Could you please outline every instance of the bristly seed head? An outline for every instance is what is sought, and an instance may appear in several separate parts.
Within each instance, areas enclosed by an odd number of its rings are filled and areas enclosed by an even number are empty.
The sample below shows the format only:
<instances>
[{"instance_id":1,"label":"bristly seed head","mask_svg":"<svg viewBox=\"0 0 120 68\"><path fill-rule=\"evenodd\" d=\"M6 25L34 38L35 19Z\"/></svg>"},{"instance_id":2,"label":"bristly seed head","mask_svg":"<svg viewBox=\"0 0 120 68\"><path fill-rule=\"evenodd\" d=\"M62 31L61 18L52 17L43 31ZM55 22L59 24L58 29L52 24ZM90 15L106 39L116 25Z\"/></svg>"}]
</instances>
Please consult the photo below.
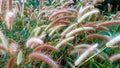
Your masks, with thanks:
<instances>
[{"instance_id":1,"label":"bristly seed head","mask_svg":"<svg viewBox=\"0 0 120 68\"><path fill-rule=\"evenodd\" d=\"M30 54L29 57L30 60L38 59L39 60L47 63L50 67L55 68L59 68L57 64L54 60L50 58L46 55L40 53L34 52Z\"/></svg>"},{"instance_id":2,"label":"bristly seed head","mask_svg":"<svg viewBox=\"0 0 120 68\"><path fill-rule=\"evenodd\" d=\"M120 42L120 35L117 36L108 42L106 44L107 47L114 47L114 45Z\"/></svg>"},{"instance_id":3,"label":"bristly seed head","mask_svg":"<svg viewBox=\"0 0 120 68\"><path fill-rule=\"evenodd\" d=\"M6 14L5 18L6 26L9 28L7 29L12 29L12 26L14 21L15 15L13 11L8 11Z\"/></svg>"},{"instance_id":4,"label":"bristly seed head","mask_svg":"<svg viewBox=\"0 0 120 68\"><path fill-rule=\"evenodd\" d=\"M111 62L116 62L114 61L120 60L120 54L115 54L117 55L114 55L109 58Z\"/></svg>"}]
</instances>

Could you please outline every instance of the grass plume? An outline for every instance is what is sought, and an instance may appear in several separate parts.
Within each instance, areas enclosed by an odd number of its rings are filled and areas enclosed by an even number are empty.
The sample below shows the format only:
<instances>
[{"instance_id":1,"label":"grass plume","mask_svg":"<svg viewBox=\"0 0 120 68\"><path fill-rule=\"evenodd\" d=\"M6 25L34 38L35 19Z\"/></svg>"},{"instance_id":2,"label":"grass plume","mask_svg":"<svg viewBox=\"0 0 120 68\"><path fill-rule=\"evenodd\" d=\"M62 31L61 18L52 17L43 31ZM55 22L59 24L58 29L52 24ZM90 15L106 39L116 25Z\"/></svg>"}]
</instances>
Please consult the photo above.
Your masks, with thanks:
<instances>
[{"instance_id":1,"label":"grass plume","mask_svg":"<svg viewBox=\"0 0 120 68\"><path fill-rule=\"evenodd\" d=\"M90 52L94 50L98 45L99 44L96 44L92 46L81 55L80 56L75 62L75 66L77 66L88 56Z\"/></svg>"},{"instance_id":2,"label":"grass plume","mask_svg":"<svg viewBox=\"0 0 120 68\"><path fill-rule=\"evenodd\" d=\"M40 52L45 49L47 49L50 50L48 49L57 51L59 50L54 47L55 46L44 44L42 45L37 47L32 51L35 52Z\"/></svg>"},{"instance_id":3,"label":"grass plume","mask_svg":"<svg viewBox=\"0 0 120 68\"><path fill-rule=\"evenodd\" d=\"M44 43L40 38L36 37L32 37L28 39L26 43L26 47L33 47L37 45L40 45Z\"/></svg>"},{"instance_id":4,"label":"grass plume","mask_svg":"<svg viewBox=\"0 0 120 68\"><path fill-rule=\"evenodd\" d=\"M120 60L120 54L116 54L114 55L109 58L111 62L116 62L114 61Z\"/></svg>"},{"instance_id":5,"label":"grass plume","mask_svg":"<svg viewBox=\"0 0 120 68\"><path fill-rule=\"evenodd\" d=\"M119 35L115 37L106 43L106 46L109 47L114 47L114 45L119 43L120 41L120 35Z\"/></svg>"},{"instance_id":6,"label":"grass plume","mask_svg":"<svg viewBox=\"0 0 120 68\"><path fill-rule=\"evenodd\" d=\"M29 57L30 60L35 60L33 59L38 60L39 60L44 62L48 64L50 67L54 68L58 68L58 66L56 62L52 59L50 58L46 55L40 53L34 52L30 54Z\"/></svg>"}]
</instances>

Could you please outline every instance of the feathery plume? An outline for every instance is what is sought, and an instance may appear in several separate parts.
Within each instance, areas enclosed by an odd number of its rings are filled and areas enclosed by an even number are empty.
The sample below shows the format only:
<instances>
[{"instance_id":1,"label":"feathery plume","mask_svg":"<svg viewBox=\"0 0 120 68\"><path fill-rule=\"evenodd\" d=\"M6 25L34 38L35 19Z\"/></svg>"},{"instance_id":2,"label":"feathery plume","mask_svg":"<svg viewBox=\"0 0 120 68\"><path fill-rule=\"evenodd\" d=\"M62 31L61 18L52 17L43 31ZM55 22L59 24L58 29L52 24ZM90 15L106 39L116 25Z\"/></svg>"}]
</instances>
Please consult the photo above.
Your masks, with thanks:
<instances>
[{"instance_id":1,"label":"feathery plume","mask_svg":"<svg viewBox=\"0 0 120 68\"><path fill-rule=\"evenodd\" d=\"M21 51L20 50L17 56L17 65L21 65L20 64L23 60L23 52Z\"/></svg>"},{"instance_id":2,"label":"feathery plume","mask_svg":"<svg viewBox=\"0 0 120 68\"><path fill-rule=\"evenodd\" d=\"M7 51L8 49L8 42L6 38L2 32L1 30L0 33L0 38L2 42L3 45L2 45Z\"/></svg>"},{"instance_id":3,"label":"feathery plume","mask_svg":"<svg viewBox=\"0 0 120 68\"><path fill-rule=\"evenodd\" d=\"M0 45L0 51L2 51L2 53L7 53L8 52L2 45L1 43Z\"/></svg>"},{"instance_id":4,"label":"feathery plume","mask_svg":"<svg viewBox=\"0 0 120 68\"><path fill-rule=\"evenodd\" d=\"M36 15L33 13L31 13L30 18L30 20L36 20Z\"/></svg>"},{"instance_id":5,"label":"feathery plume","mask_svg":"<svg viewBox=\"0 0 120 68\"><path fill-rule=\"evenodd\" d=\"M111 12L111 6L109 2L108 5L108 12Z\"/></svg>"},{"instance_id":6,"label":"feathery plume","mask_svg":"<svg viewBox=\"0 0 120 68\"><path fill-rule=\"evenodd\" d=\"M46 26L47 28L47 25L43 25L39 27L36 27L31 33L31 35L38 36L38 34L40 34L43 28L44 29Z\"/></svg>"},{"instance_id":7,"label":"feathery plume","mask_svg":"<svg viewBox=\"0 0 120 68\"><path fill-rule=\"evenodd\" d=\"M6 11L5 19L5 23L8 28L8 29L12 29L12 26L14 22L15 16L15 15L13 11L8 11L7 13Z\"/></svg>"},{"instance_id":8,"label":"feathery plume","mask_svg":"<svg viewBox=\"0 0 120 68\"><path fill-rule=\"evenodd\" d=\"M65 17L61 17L56 20L52 22L52 25L59 24L58 22L62 20L73 18L75 18L75 16L63 16Z\"/></svg>"},{"instance_id":9,"label":"feathery plume","mask_svg":"<svg viewBox=\"0 0 120 68\"><path fill-rule=\"evenodd\" d=\"M74 29L77 24L78 26L78 23L74 23L76 24L72 24L61 33L62 38L63 37L69 32L73 29Z\"/></svg>"},{"instance_id":10,"label":"feathery plume","mask_svg":"<svg viewBox=\"0 0 120 68\"><path fill-rule=\"evenodd\" d=\"M82 49L82 48L81 49L75 49L71 51L71 54L76 54L77 53L78 54L84 53L88 48L85 49ZM96 55L96 57L98 57L98 58L106 59L106 56L103 56L99 54ZM95 54L96 53L96 51L90 51L89 54L93 55L92 54ZM89 47L90 48L90 47Z\"/></svg>"},{"instance_id":11,"label":"feathery plume","mask_svg":"<svg viewBox=\"0 0 120 68\"><path fill-rule=\"evenodd\" d=\"M59 25L55 27L49 34L49 36L52 36L56 30L58 30L66 25Z\"/></svg>"},{"instance_id":12,"label":"feathery plume","mask_svg":"<svg viewBox=\"0 0 120 68\"><path fill-rule=\"evenodd\" d=\"M19 50L19 45L16 43L11 43L8 47L8 49L11 55L12 55L16 54Z\"/></svg>"},{"instance_id":13,"label":"feathery plume","mask_svg":"<svg viewBox=\"0 0 120 68\"><path fill-rule=\"evenodd\" d=\"M120 42L120 35L117 36L106 43L106 47L114 47L112 46Z\"/></svg>"},{"instance_id":14,"label":"feathery plume","mask_svg":"<svg viewBox=\"0 0 120 68\"><path fill-rule=\"evenodd\" d=\"M65 37L70 37L80 32L85 31L87 31L96 30L92 27L79 27L81 28L76 28L78 29L73 30L65 35L67 36Z\"/></svg>"},{"instance_id":15,"label":"feathery plume","mask_svg":"<svg viewBox=\"0 0 120 68\"><path fill-rule=\"evenodd\" d=\"M66 33L70 31L72 30L70 29L72 29L79 24L86 18L90 15L95 14L93 13L98 13L100 11L96 10L93 10L85 14L81 17L80 18L79 20L78 18L78 23L73 24L66 29L65 28L64 32L62 32L61 36L65 36Z\"/></svg>"},{"instance_id":16,"label":"feathery plume","mask_svg":"<svg viewBox=\"0 0 120 68\"><path fill-rule=\"evenodd\" d=\"M89 40L87 39L94 38L99 38L107 41L111 39L109 37L105 35L95 34L89 34L91 35L87 35L86 39Z\"/></svg>"},{"instance_id":17,"label":"feathery plume","mask_svg":"<svg viewBox=\"0 0 120 68\"><path fill-rule=\"evenodd\" d=\"M16 2L16 7L18 11L19 13L21 9L20 3L17 1Z\"/></svg>"},{"instance_id":18,"label":"feathery plume","mask_svg":"<svg viewBox=\"0 0 120 68\"><path fill-rule=\"evenodd\" d=\"M95 9L86 13L81 17L78 17L78 23L80 23L86 18L91 15L98 13L99 13L99 10Z\"/></svg>"},{"instance_id":19,"label":"feathery plume","mask_svg":"<svg viewBox=\"0 0 120 68\"><path fill-rule=\"evenodd\" d=\"M45 44L42 45L37 47L32 51L35 52L41 52L42 50L47 49L58 51L58 49L57 49L53 46Z\"/></svg>"},{"instance_id":20,"label":"feathery plume","mask_svg":"<svg viewBox=\"0 0 120 68\"><path fill-rule=\"evenodd\" d=\"M61 15L66 14L72 13L70 12L72 11L64 10L60 10L56 12L54 12L51 16L50 14L49 20L50 20L57 16L63 14Z\"/></svg>"},{"instance_id":21,"label":"feathery plume","mask_svg":"<svg viewBox=\"0 0 120 68\"><path fill-rule=\"evenodd\" d=\"M70 54L77 54L75 53L79 54L83 53L87 50L85 49L75 49L71 51Z\"/></svg>"},{"instance_id":22,"label":"feathery plume","mask_svg":"<svg viewBox=\"0 0 120 68\"><path fill-rule=\"evenodd\" d=\"M79 17L89 10L90 9L94 9L94 6L92 5L88 5L86 6L82 9L80 9L78 13L78 17Z\"/></svg>"},{"instance_id":23,"label":"feathery plume","mask_svg":"<svg viewBox=\"0 0 120 68\"><path fill-rule=\"evenodd\" d=\"M84 3L87 4L91 1L89 0L84 0Z\"/></svg>"},{"instance_id":24,"label":"feathery plume","mask_svg":"<svg viewBox=\"0 0 120 68\"><path fill-rule=\"evenodd\" d=\"M106 21L101 23L97 25L98 27L103 26L107 26L116 24L120 24L120 20L113 20L109 21Z\"/></svg>"},{"instance_id":25,"label":"feathery plume","mask_svg":"<svg viewBox=\"0 0 120 68\"><path fill-rule=\"evenodd\" d=\"M67 20L61 20L57 23L61 24L65 24L69 25L71 22ZM53 24L56 25L58 24Z\"/></svg>"},{"instance_id":26,"label":"feathery plume","mask_svg":"<svg viewBox=\"0 0 120 68\"><path fill-rule=\"evenodd\" d=\"M45 6L41 9L44 10L48 10L52 8L54 6Z\"/></svg>"},{"instance_id":27,"label":"feathery plume","mask_svg":"<svg viewBox=\"0 0 120 68\"><path fill-rule=\"evenodd\" d=\"M65 44L67 43L65 42L67 42L74 39L74 37L70 37L68 38L67 38L58 43L58 44L54 47L58 49L60 47Z\"/></svg>"},{"instance_id":28,"label":"feathery plume","mask_svg":"<svg viewBox=\"0 0 120 68\"><path fill-rule=\"evenodd\" d=\"M41 17L43 14L47 12L47 10L42 10L44 11L39 12L37 18Z\"/></svg>"},{"instance_id":29,"label":"feathery plume","mask_svg":"<svg viewBox=\"0 0 120 68\"><path fill-rule=\"evenodd\" d=\"M119 18L120 16L120 12L119 11L115 14L115 18Z\"/></svg>"},{"instance_id":30,"label":"feathery plume","mask_svg":"<svg viewBox=\"0 0 120 68\"><path fill-rule=\"evenodd\" d=\"M102 30L100 29L108 31L110 30L106 27L104 26L100 26L95 28Z\"/></svg>"},{"instance_id":31,"label":"feathery plume","mask_svg":"<svg viewBox=\"0 0 120 68\"><path fill-rule=\"evenodd\" d=\"M40 3L40 9L42 9L44 5L44 0L38 0L40 1L39 5Z\"/></svg>"},{"instance_id":32,"label":"feathery plume","mask_svg":"<svg viewBox=\"0 0 120 68\"><path fill-rule=\"evenodd\" d=\"M3 11L4 3L4 0L0 0L0 15Z\"/></svg>"},{"instance_id":33,"label":"feathery plume","mask_svg":"<svg viewBox=\"0 0 120 68\"><path fill-rule=\"evenodd\" d=\"M12 0L8 0L7 3L7 11L12 11Z\"/></svg>"},{"instance_id":34,"label":"feathery plume","mask_svg":"<svg viewBox=\"0 0 120 68\"><path fill-rule=\"evenodd\" d=\"M91 45L89 44L81 44L77 45L73 48L77 49L81 49L79 48L83 49L81 48L87 49L91 47ZM95 51L99 51L96 47Z\"/></svg>"},{"instance_id":35,"label":"feathery plume","mask_svg":"<svg viewBox=\"0 0 120 68\"><path fill-rule=\"evenodd\" d=\"M14 62L14 58L12 57L10 58L9 58L7 63L6 68L12 68L12 66Z\"/></svg>"},{"instance_id":36,"label":"feathery plume","mask_svg":"<svg viewBox=\"0 0 120 68\"><path fill-rule=\"evenodd\" d=\"M67 7L69 5L75 2L71 1L67 1L69 2L65 2L61 7L62 9Z\"/></svg>"},{"instance_id":37,"label":"feathery plume","mask_svg":"<svg viewBox=\"0 0 120 68\"><path fill-rule=\"evenodd\" d=\"M97 23L95 22L89 22L83 25L85 27L91 27L96 26Z\"/></svg>"},{"instance_id":38,"label":"feathery plume","mask_svg":"<svg viewBox=\"0 0 120 68\"><path fill-rule=\"evenodd\" d=\"M112 56L108 59L112 62L116 62L114 61L120 60L120 54L117 54Z\"/></svg>"},{"instance_id":39,"label":"feathery plume","mask_svg":"<svg viewBox=\"0 0 120 68\"><path fill-rule=\"evenodd\" d=\"M46 35L46 33L45 33L43 35L42 33L39 37L42 39L45 39Z\"/></svg>"},{"instance_id":40,"label":"feathery plume","mask_svg":"<svg viewBox=\"0 0 120 68\"><path fill-rule=\"evenodd\" d=\"M95 4L100 3L106 1L104 0L94 0L93 3Z\"/></svg>"},{"instance_id":41,"label":"feathery plume","mask_svg":"<svg viewBox=\"0 0 120 68\"><path fill-rule=\"evenodd\" d=\"M21 16L22 18L24 15L24 9L26 1L27 0L20 0L22 1L22 5Z\"/></svg>"},{"instance_id":42,"label":"feathery plume","mask_svg":"<svg viewBox=\"0 0 120 68\"><path fill-rule=\"evenodd\" d=\"M61 23L59 21L71 18L75 18L75 16L63 16L65 17L61 17L51 23L46 27L45 31L49 29L51 26L56 25Z\"/></svg>"},{"instance_id":43,"label":"feathery plume","mask_svg":"<svg viewBox=\"0 0 120 68\"><path fill-rule=\"evenodd\" d=\"M75 48L75 49L84 48L89 48L91 46L88 44L78 44L80 45L76 45Z\"/></svg>"},{"instance_id":44,"label":"feathery plume","mask_svg":"<svg viewBox=\"0 0 120 68\"><path fill-rule=\"evenodd\" d=\"M93 52L94 48L95 50L98 45L99 44L97 44L96 44L92 46L82 54L80 56L75 62L75 66L77 66L89 55L92 50Z\"/></svg>"},{"instance_id":45,"label":"feathery plume","mask_svg":"<svg viewBox=\"0 0 120 68\"><path fill-rule=\"evenodd\" d=\"M37 45L45 44L44 43L40 38L36 37L32 37L28 39L26 43L26 47L35 47Z\"/></svg>"},{"instance_id":46,"label":"feathery plume","mask_svg":"<svg viewBox=\"0 0 120 68\"><path fill-rule=\"evenodd\" d=\"M67 10L72 12L72 16L73 16L77 17L78 13L78 11L77 10L72 8L68 8Z\"/></svg>"},{"instance_id":47,"label":"feathery plume","mask_svg":"<svg viewBox=\"0 0 120 68\"><path fill-rule=\"evenodd\" d=\"M58 68L58 66L56 62L54 60L50 58L46 55L40 53L34 52L29 55L29 59L32 60L37 59L46 63L51 67L54 68Z\"/></svg>"},{"instance_id":48,"label":"feathery plume","mask_svg":"<svg viewBox=\"0 0 120 68\"><path fill-rule=\"evenodd\" d=\"M76 11L77 9L78 11L81 6L81 4L79 3L76 8Z\"/></svg>"}]
</instances>

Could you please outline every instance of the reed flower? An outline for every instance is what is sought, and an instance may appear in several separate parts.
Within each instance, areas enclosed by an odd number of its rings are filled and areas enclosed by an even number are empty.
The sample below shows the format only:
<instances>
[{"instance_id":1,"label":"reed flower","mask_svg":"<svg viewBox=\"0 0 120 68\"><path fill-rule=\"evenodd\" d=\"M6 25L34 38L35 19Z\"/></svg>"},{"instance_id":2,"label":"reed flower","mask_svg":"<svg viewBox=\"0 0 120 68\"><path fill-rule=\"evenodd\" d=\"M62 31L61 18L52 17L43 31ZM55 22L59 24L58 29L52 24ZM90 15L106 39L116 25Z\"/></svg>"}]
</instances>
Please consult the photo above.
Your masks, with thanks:
<instances>
[{"instance_id":1,"label":"reed flower","mask_svg":"<svg viewBox=\"0 0 120 68\"><path fill-rule=\"evenodd\" d=\"M106 21L99 24L97 24L97 27L103 26L107 26L116 24L120 24L120 20L113 20L109 21Z\"/></svg>"},{"instance_id":2,"label":"reed flower","mask_svg":"<svg viewBox=\"0 0 120 68\"><path fill-rule=\"evenodd\" d=\"M55 46L50 45L44 44L42 45L37 47L32 51L35 52L40 52L45 49L48 49L57 51L59 50L54 47Z\"/></svg>"},{"instance_id":3,"label":"reed flower","mask_svg":"<svg viewBox=\"0 0 120 68\"><path fill-rule=\"evenodd\" d=\"M116 62L114 61L120 60L120 54L116 54L112 56L108 59L112 62Z\"/></svg>"},{"instance_id":4,"label":"reed flower","mask_svg":"<svg viewBox=\"0 0 120 68\"><path fill-rule=\"evenodd\" d=\"M69 32L73 29L74 29L77 24L78 26L78 23L74 23L76 24L72 24L64 30L61 34L62 38L63 37Z\"/></svg>"},{"instance_id":5,"label":"reed flower","mask_svg":"<svg viewBox=\"0 0 120 68\"><path fill-rule=\"evenodd\" d=\"M67 43L69 41L74 39L74 37L71 37L64 39L58 43L58 44L54 47L58 49L59 48L63 45Z\"/></svg>"},{"instance_id":6,"label":"reed flower","mask_svg":"<svg viewBox=\"0 0 120 68\"><path fill-rule=\"evenodd\" d=\"M6 11L5 19L5 23L8 28L8 29L12 29L12 26L14 22L15 17L15 13L12 11L8 11L7 13Z\"/></svg>"},{"instance_id":7,"label":"reed flower","mask_svg":"<svg viewBox=\"0 0 120 68\"><path fill-rule=\"evenodd\" d=\"M3 11L4 5L4 0L0 0L0 15Z\"/></svg>"},{"instance_id":8,"label":"reed flower","mask_svg":"<svg viewBox=\"0 0 120 68\"><path fill-rule=\"evenodd\" d=\"M17 56L17 65L21 65L20 64L23 60L23 52L21 51L20 50Z\"/></svg>"},{"instance_id":9,"label":"reed flower","mask_svg":"<svg viewBox=\"0 0 120 68\"><path fill-rule=\"evenodd\" d=\"M6 68L14 68L12 67L14 62L14 58L12 57L10 58L9 58L7 63Z\"/></svg>"},{"instance_id":10,"label":"reed flower","mask_svg":"<svg viewBox=\"0 0 120 68\"><path fill-rule=\"evenodd\" d=\"M65 26L66 25L59 25L55 27L49 34L49 36L52 36L53 35L55 31L57 31L61 28Z\"/></svg>"},{"instance_id":11,"label":"reed flower","mask_svg":"<svg viewBox=\"0 0 120 68\"><path fill-rule=\"evenodd\" d=\"M28 39L26 43L26 47L34 47L38 45L44 44L44 43L40 38L36 37L32 37Z\"/></svg>"},{"instance_id":12,"label":"reed flower","mask_svg":"<svg viewBox=\"0 0 120 68\"><path fill-rule=\"evenodd\" d=\"M69 2L65 2L61 7L62 9L65 8L71 4L75 2L72 1L67 1Z\"/></svg>"},{"instance_id":13,"label":"reed flower","mask_svg":"<svg viewBox=\"0 0 120 68\"><path fill-rule=\"evenodd\" d=\"M80 23L87 18L87 17L100 12L98 11L100 10L95 9L93 10L88 12L83 15L84 16L78 17L78 23Z\"/></svg>"},{"instance_id":14,"label":"reed flower","mask_svg":"<svg viewBox=\"0 0 120 68\"><path fill-rule=\"evenodd\" d=\"M62 23L59 21L64 20L72 18L75 18L75 16L63 16L65 17L61 17L57 19L51 23L46 27L45 32L47 30L52 26L57 25Z\"/></svg>"},{"instance_id":15,"label":"reed flower","mask_svg":"<svg viewBox=\"0 0 120 68\"><path fill-rule=\"evenodd\" d=\"M43 28L44 29L46 26L47 28L47 25L43 25L39 27L36 27L31 33L31 35L35 36L39 36L37 35L41 34Z\"/></svg>"},{"instance_id":16,"label":"reed flower","mask_svg":"<svg viewBox=\"0 0 120 68\"><path fill-rule=\"evenodd\" d=\"M50 20L59 15L61 15L71 13L71 11L65 10L60 10L56 12L54 12L51 16L50 14L49 20Z\"/></svg>"},{"instance_id":17,"label":"reed flower","mask_svg":"<svg viewBox=\"0 0 120 68\"><path fill-rule=\"evenodd\" d=\"M95 4L100 3L106 1L104 0L94 0L93 3Z\"/></svg>"},{"instance_id":18,"label":"reed flower","mask_svg":"<svg viewBox=\"0 0 120 68\"><path fill-rule=\"evenodd\" d=\"M19 45L16 43L11 43L8 47L9 53L12 55L16 54L19 50Z\"/></svg>"},{"instance_id":19,"label":"reed flower","mask_svg":"<svg viewBox=\"0 0 120 68\"><path fill-rule=\"evenodd\" d=\"M29 57L30 60L35 60L33 59L38 60L39 60L44 62L48 64L50 67L54 68L58 68L58 66L56 62L52 59L48 57L48 56L41 53L34 52L30 54Z\"/></svg>"},{"instance_id":20,"label":"reed flower","mask_svg":"<svg viewBox=\"0 0 120 68\"><path fill-rule=\"evenodd\" d=\"M8 0L7 3L7 11L12 11L12 0Z\"/></svg>"},{"instance_id":21,"label":"reed flower","mask_svg":"<svg viewBox=\"0 0 120 68\"><path fill-rule=\"evenodd\" d=\"M111 12L111 6L109 2L108 5L108 12Z\"/></svg>"},{"instance_id":22,"label":"reed flower","mask_svg":"<svg viewBox=\"0 0 120 68\"><path fill-rule=\"evenodd\" d=\"M75 49L84 48L89 48L90 46L90 44L78 44L80 45L76 45L75 48Z\"/></svg>"},{"instance_id":23,"label":"reed flower","mask_svg":"<svg viewBox=\"0 0 120 68\"><path fill-rule=\"evenodd\" d=\"M4 49L7 50L8 50L8 42L5 36L2 32L1 30L0 32L0 38L2 43L2 47L6 48Z\"/></svg>"},{"instance_id":24,"label":"reed flower","mask_svg":"<svg viewBox=\"0 0 120 68\"><path fill-rule=\"evenodd\" d=\"M82 15L90 9L95 9L93 5L87 5L89 6L85 6L85 7L80 9L78 13L78 17L82 16Z\"/></svg>"},{"instance_id":25,"label":"reed flower","mask_svg":"<svg viewBox=\"0 0 120 68\"><path fill-rule=\"evenodd\" d=\"M19 13L21 11L21 7L19 2L17 0L16 5L16 7Z\"/></svg>"},{"instance_id":26,"label":"reed flower","mask_svg":"<svg viewBox=\"0 0 120 68\"><path fill-rule=\"evenodd\" d=\"M87 31L96 30L92 27L82 27L78 28L74 30L73 30L65 35L67 36L65 37L69 37L73 36L78 33L83 31Z\"/></svg>"},{"instance_id":27,"label":"reed flower","mask_svg":"<svg viewBox=\"0 0 120 68\"><path fill-rule=\"evenodd\" d=\"M0 50L3 54L8 52L2 45L1 43L0 45Z\"/></svg>"},{"instance_id":28,"label":"reed flower","mask_svg":"<svg viewBox=\"0 0 120 68\"><path fill-rule=\"evenodd\" d=\"M61 35L64 36L65 36L66 33L70 31L72 31L70 30L76 27L74 26L77 26L79 24L85 19L89 16L99 12L100 11L96 9L94 10L93 10L89 12L88 12L81 17L79 18L78 16L78 23L73 24L68 27L68 28L63 31Z\"/></svg>"},{"instance_id":29,"label":"reed flower","mask_svg":"<svg viewBox=\"0 0 120 68\"><path fill-rule=\"evenodd\" d=\"M86 39L89 40L87 39L94 38L99 38L107 41L111 39L109 37L105 35L95 34L89 34L91 35L87 35Z\"/></svg>"},{"instance_id":30,"label":"reed flower","mask_svg":"<svg viewBox=\"0 0 120 68\"><path fill-rule=\"evenodd\" d=\"M78 58L75 62L75 66L78 66L86 57L87 59L87 57L90 53L92 51L95 49L97 49L95 48L99 45L97 44L96 44L92 46L82 54L81 54L79 58L78 56Z\"/></svg>"},{"instance_id":31,"label":"reed flower","mask_svg":"<svg viewBox=\"0 0 120 68\"><path fill-rule=\"evenodd\" d=\"M89 22L83 25L85 27L92 27L96 26L97 22Z\"/></svg>"},{"instance_id":32,"label":"reed flower","mask_svg":"<svg viewBox=\"0 0 120 68\"><path fill-rule=\"evenodd\" d=\"M82 48L80 49L75 49L71 51L71 54L81 54L85 52L88 48ZM108 57L98 54L96 56L97 58L108 59ZM91 55L96 53L96 51L91 51L89 54ZM90 47L89 46L89 48L90 48Z\"/></svg>"},{"instance_id":33,"label":"reed flower","mask_svg":"<svg viewBox=\"0 0 120 68\"><path fill-rule=\"evenodd\" d=\"M120 35L119 35L115 37L106 43L106 46L109 47L114 47L114 45L120 42Z\"/></svg>"}]
</instances>

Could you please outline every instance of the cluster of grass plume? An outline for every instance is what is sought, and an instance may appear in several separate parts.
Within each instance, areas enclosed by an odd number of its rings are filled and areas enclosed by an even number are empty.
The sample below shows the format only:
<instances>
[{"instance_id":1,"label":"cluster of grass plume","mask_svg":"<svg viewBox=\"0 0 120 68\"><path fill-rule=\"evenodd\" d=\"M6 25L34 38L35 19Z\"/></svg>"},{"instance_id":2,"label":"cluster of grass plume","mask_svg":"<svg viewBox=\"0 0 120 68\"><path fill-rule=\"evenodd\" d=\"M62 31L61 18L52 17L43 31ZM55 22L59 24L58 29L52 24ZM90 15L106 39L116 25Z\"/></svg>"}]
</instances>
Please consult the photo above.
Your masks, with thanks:
<instances>
[{"instance_id":1,"label":"cluster of grass plume","mask_svg":"<svg viewBox=\"0 0 120 68\"><path fill-rule=\"evenodd\" d=\"M21 68L50 68L68 68L97 67L114 67L120 67L119 63L120 57L120 52L119 48L120 38L119 31L120 33L120 23L119 12L115 14L111 14L110 16L106 16L101 14L99 9L96 8L95 5L100 5L97 3L101 3L105 0L86 0L82 1L76 0L77 2L73 0L49 0L50 4L45 0L35 0L39 3L37 6L30 2L26 0L21 0L16 1L12 0L0 0L0 61L1 64L0 67L2 66L6 68L16 68L14 67ZM108 12L111 12L111 6L112 5L108 4Z\"/></svg>"}]
</instances>

